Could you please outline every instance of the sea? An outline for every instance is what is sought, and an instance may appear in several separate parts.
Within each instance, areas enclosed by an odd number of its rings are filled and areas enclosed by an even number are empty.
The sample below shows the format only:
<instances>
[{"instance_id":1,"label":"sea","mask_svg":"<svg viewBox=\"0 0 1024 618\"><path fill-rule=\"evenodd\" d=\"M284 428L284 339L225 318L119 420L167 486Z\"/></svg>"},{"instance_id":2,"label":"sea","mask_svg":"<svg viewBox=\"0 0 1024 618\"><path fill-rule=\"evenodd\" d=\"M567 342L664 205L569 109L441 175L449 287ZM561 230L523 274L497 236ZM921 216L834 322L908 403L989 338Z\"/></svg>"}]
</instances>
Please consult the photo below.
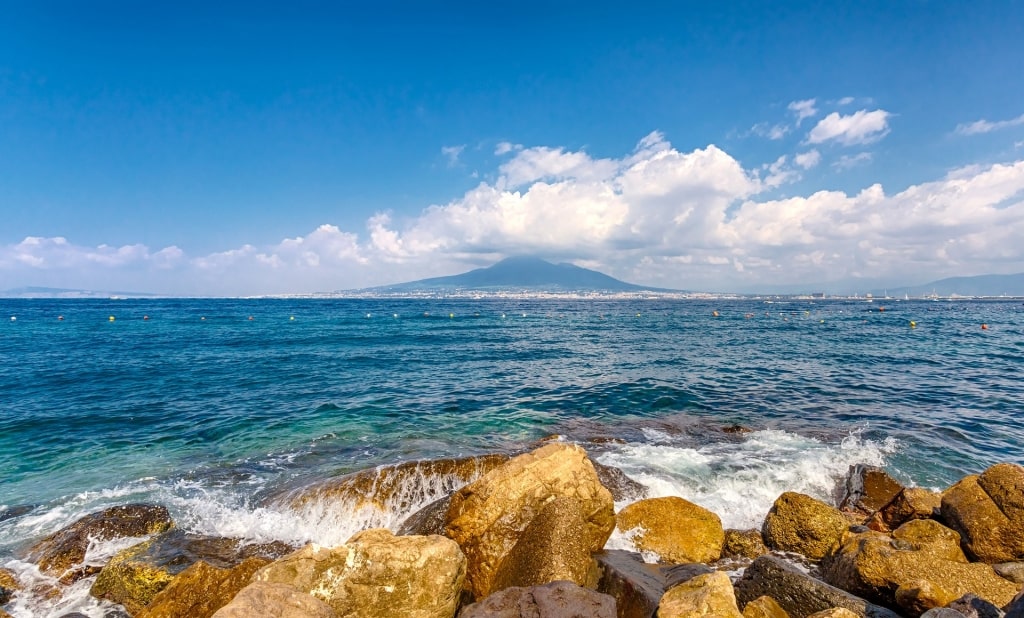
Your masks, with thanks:
<instances>
[{"instance_id":1,"label":"sea","mask_svg":"<svg viewBox=\"0 0 1024 618\"><path fill-rule=\"evenodd\" d=\"M853 464L879 465L904 484L939 489L997 462L1024 462L1024 305L1021 300L783 299L394 299L0 299L0 563L28 589L2 608L14 616L118 616L118 607L88 596L91 577L51 595L53 581L23 559L26 547L88 513L121 503L150 502L167 506L179 528L199 534L334 545L365 527L397 527L407 515L448 491L443 482L419 491L413 504L368 512L340 504L298 511L278 500L282 493L362 469L416 459L524 452L545 438L580 443L597 462L617 467L659 496L680 496L717 512L727 528L758 528L777 495L796 490L830 502ZM86 561L100 564L126 542L91 545ZM629 540L614 534L608 546L630 547Z\"/></svg>"}]
</instances>

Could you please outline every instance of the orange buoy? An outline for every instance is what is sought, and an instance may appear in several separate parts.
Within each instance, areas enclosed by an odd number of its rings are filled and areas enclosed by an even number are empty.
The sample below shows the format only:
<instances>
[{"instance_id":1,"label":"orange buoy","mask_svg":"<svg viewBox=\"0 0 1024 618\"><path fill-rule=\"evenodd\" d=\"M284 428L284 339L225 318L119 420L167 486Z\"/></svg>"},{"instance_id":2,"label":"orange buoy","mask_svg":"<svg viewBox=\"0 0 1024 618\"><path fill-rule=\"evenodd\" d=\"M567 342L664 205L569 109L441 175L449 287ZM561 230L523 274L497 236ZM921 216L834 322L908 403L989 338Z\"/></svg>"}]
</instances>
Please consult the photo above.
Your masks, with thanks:
<instances>
[{"instance_id":1,"label":"orange buoy","mask_svg":"<svg viewBox=\"0 0 1024 618\"><path fill-rule=\"evenodd\" d=\"M981 329L984 330L988 330L989 327L988 327L987 323L983 323L981 326Z\"/></svg>"}]
</instances>

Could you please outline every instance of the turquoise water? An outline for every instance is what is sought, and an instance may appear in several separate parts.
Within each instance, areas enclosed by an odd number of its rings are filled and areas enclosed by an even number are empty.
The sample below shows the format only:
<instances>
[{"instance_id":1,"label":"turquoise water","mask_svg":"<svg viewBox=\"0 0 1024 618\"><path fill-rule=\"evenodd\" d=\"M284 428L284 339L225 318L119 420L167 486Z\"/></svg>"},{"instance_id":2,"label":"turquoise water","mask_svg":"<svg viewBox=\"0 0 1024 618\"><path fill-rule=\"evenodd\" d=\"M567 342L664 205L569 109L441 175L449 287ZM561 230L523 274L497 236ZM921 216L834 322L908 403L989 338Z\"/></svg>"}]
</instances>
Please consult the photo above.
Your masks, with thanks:
<instances>
[{"instance_id":1,"label":"turquoise water","mask_svg":"<svg viewBox=\"0 0 1024 618\"><path fill-rule=\"evenodd\" d=\"M937 488L1001 460L1023 463L1024 305L1019 301L797 301L369 300L183 300L0 300L0 564L13 559L26 543L101 505L152 499L169 505L183 525L202 532L292 540L334 540L349 532L343 516L289 515L267 506L284 489L365 467L409 459L514 450L552 433L582 442L599 460L619 466L660 494L684 495L714 509L736 525L755 525L776 494L790 488L824 495L852 462L879 463L905 482ZM757 430L750 434L724 434L720 428L736 423Z\"/></svg>"}]
</instances>

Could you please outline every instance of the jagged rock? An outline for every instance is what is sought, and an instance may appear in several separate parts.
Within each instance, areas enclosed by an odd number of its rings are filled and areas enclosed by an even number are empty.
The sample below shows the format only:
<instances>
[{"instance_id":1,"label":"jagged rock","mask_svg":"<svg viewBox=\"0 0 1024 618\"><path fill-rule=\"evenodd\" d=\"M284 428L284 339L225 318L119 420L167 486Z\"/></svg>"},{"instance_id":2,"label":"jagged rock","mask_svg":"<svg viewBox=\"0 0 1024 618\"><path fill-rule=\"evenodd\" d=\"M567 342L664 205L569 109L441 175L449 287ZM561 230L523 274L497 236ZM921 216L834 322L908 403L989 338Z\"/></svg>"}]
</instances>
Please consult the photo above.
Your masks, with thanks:
<instances>
[{"instance_id":1,"label":"jagged rock","mask_svg":"<svg viewBox=\"0 0 1024 618\"><path fill-rule=\"evenodd\" d=\"M496 591L510 587L528 587L545 584L555 581L570 581L582 586L592 587L596 582L596 566L591 557L591 551L585 533L586 522L581 503L575 498L560 496L548 503L526 528L495 572L492 590Z\"/></svg>"},{"instance_id":2,"label":"jagged rock","mask_svg":"<svg viewBox=\"0 0 1024 618\"><path fill-rule=\"evenodd\" d=\"M163 532L174 526L166 507L150 504L129 504L109 508L88 515L46 537L31 547L26 554L26 560L36 563L44 573L60 578L65 572L82 563L91 539L98 540L108 540L127 537L141 537Z\"/></svg>"},{"instance_id":3,"label":"jagged rock","mask_svg":"<svg viewBox=\"0 0 1024 618\"><path fill-rule=\"evenodd\" d=\"M1024 559L1024 467L1016 464L1002 463L990 467L979 476L967 476L949 488L943 495L941 505L941 516L948 525L962 535L965 550L973 557L980 561L989 563L1014 561Z\"/></svg>"},{"instance_id":4,"label":"jagged rock","mask_svg":"<svg viewBox=\"0 0 1024 618\"><path fill-rule=\"evenodd\" d=\"M846 519L837 509L809 496L793 492L785 492L776 499L763 524L762 533L766 545L773 549L800 553L812 559L820 559L839 543L849 524Z\"/></svg>"},{"instance_id":5,"label":"jagged rock","mask_svg":"<svg viewBox=\"0 0 1024 618\"><path fill-rule=\"evenodd\" d=\"M899 615L885 608L874 605L861 598L814 578L775 556L767 555L758 558L747 568L735 587L738 604L742 608L751 601L763 595L771 597L794 618L804 618L812 613L838 607L849 609L859 616L871 618L899 618Z\"/></svg>"},{"instance_id":6,"label":"jagged rock","mask_svg":"<svg viewBox=\"0 0 1024 618\"><path fill-rule=\"evenodd\" d=\"M737 606L733 587L727 574L720 571L700 575L669 589L662 597L657 612L657 618L688 618L696 616L713 616L717 618L744 618Z\"/></svg>"},{"instance_id":7,"label":"jagged rock","mask_svg":"<svg viewBox=\"0 0 1024 618\"><path fill-rule=\"evenodd\" d=\"M978 563L966 563L956 538L956 533L932 520L913 520L898 528L891 537L872 531L849 536L837 552L822 561L821 568L826 581L876 602L892 605L897 602L895 592L902 584L917 585L922 580L957 596L972 592L999 604L1006 604L1018 590L1016 586L997 575L989 565Z\"/></svg>"},{"instance_id":8,"label":"jagged rock","mask_svg":"<svg viewBox=\"0 0 1024 618\"><path fill-rule=\"evenodd\" d=\"M1005 563L997 563L992 565L993 569L1002 577L1017 584L1024 584L1024 562L1009 562Z\"/></svg>"},{"instance_id":9,"label":"jagged rock","mask_svg":"<svg viewBox=\"0 0 1024 618\"><path fill-rule=\"evenodd\" d=\"M294 508L300 508L312 502L333 503L342 503L351 511L372 508L382 511L407 512L413 505L422 503L436 496L450 493L475 480L508 461L510 457L500 454L489 454L475 457L411 461L362 470L326 481L287 497L287 502Z\"/></svg>"},{"instance_id":10,"label":"jagged rock","mask_svg":"<svg viewBox=\"0 0 1024 618\"><path fill-rule=\"evenodd\" d=\"M858 618L858 614L844 608L832 608L824 611L814 613L806 618Z\"/></svg>"},{"instance_id":11,"label":"jagged rock","mask_svg":"<svg viewBox=\"0 0 1024 618\"><path fill-rule=\"evenodd\" d=\"M431 503L412 514L404 520L395 534L402 535L420 535L424 536L435 535L445 535L445 519L450 506L451 494Z\"/></svg>"},{"instance_id":12,"label":"jagged rock","mask_svg":"<svg viewBox=\"0 0 1024 618\"><path fill-rule=\"evenodd\" d=\"M228 569L213 567L201 559L180 573L169 582L135 618L208 618L231 601L239 591L248 585L253 574L271 561L266 558L248 558L235 567Z\"/></svg>"},{"instance_id":13,"label":"jagged rock","mask_svg":"<svg viewBox=\"0 0 1024 618\"><path fill-rule=\"evenodd\" d=\"M213 618L251 618L258 617L291 618L338 618L334 611L324 602L289 585L264 582L254 582L244 588L226 605L213 614Z\"/></svg>"},{"instance_id":14,"label":"jagged rock","mask_svg":"<svg viewBox=\"0 0 1024 618\"><path fill-rule=\"evenodd\" d=\"M896 603L901 608L912 615L918 615L934 608L944 607L956 599L956 595L937 583L924 580L916 580L899 585L894 594Z\"/></svg>"},{"instance_id":15,"label":"jagged rock","mask_svg":"<svg viewBox=\"0 0 1024 618\"><path fill-rule=\"evenodd\" d=\"M725 529L724 534L723 555L728 556L736 556L754 559L769 552L768 548L765 546L761 531L754 529L747 530Z\"/></svg>"},{"instance_id":16,"label":"jagged rock","mask_svg":"<svg viewBox=\"0 0 1024 618\"><path fill-rule=\"evenodd\" d=\"M671 565L671 566L647 564L639 553L621 550L605 550L595 555L600 577L597 586L598 591L615 598L619 618L652 618L665 591L675 585L688 580L696 576L712 572L710 568L702 564Z\"/></svg>"},{"instance_id":17,"label":"jagged rock","mask_svg":"<svg viewBox=\"0 0 1024 618\"><path fill-rule=\"evenodd\" d=\"M450 618L455 613L465 578L466 559L454 541L440 536L396 536L386 529L373 529L357 533L344 544L334 548L324 548L311 544L268 565L253 575L253 581L287 584L323 600L340 616L380 617L403 616Z\"/></svg>"},{"instance_id":18,"label":"jagged rock","mask_svg":"<svg viewBox=\"0 0 1024 618\"><path fill-rule=\"evenodd\" d=\"M491 592L495 573L534 517L554 498L560 496L571 497L580 500L587 524L585 530L586 545L591 552L601 550L614 528L614 509L611 494L600 483L586 452L578 446L562 443L551 443L531 452L516 457L453 494L446 520L446 534L459 544L468 561L467 574L468 587L476 599L481 599Z\"/></svg>"},{"instance_id":19,"label":"jagged rock","mask_svg":"<svg viewBox=\"0 0 1024 618\"><path fill-rule=\"evenodd\" d=\"M528 588L516 587L504 589L464 608L458 618L616 618L615 600L610 596L578 586L570 582L561 581Z\"/></svg>"},{"instance_id":20,"label":"jagged rock","mask_svg":"<svg viewBox=\"0 0 1024 618\"><path fill-rule=\"evenodd\" d=\"M263 544L249 544L240 539L207 536L188 534L180 530L171 530L152 539L119 552L103 567L90 590L90 595L124 605L130 613L137 614L178 574L201 559L217 568L231 568L252 557L272 559L282 555L291 549L287 544L278 542Z\"/></svg>"},{"instance_id":21,"label":"jagged rock","mask_svg":"<svg viewBox=\"0 0 1024 618\"><path fill-rule=\"evenodd\" d=\"M742 612L743 618L790 618L789 614L772 598L768 596L761 596L747 603Z\"/></svg>"},{"instance_id":22,"label":"jagged rock","mask_svg":"<svg viewBox=\"0 0 1024 618\"><path fill-rule=\"evenodd\" d=\"M852 510L868 515L880 509L891 501L903 488L901 484L879 467L862 464L851 465L845 484L845 491L839 503L839 510Z\"/></svg>"},{"instance_id":23,"label":"jagged rock","mask_svg":"<svg viewBox=\"0 0 1024 618\"><path fill-rule=\"evenodd\" d=\"M592 460L595 470L602 485L609 490L615 502L633 501L645 499L648 495L648 488L627 475L619 468L602 464Z\"/></svg>"},{"instance_id":24,"label":"jagged rock","mask_svg":"<svg viewBox=\"0 0 1024 618\"><path fill-rule=\"evenodd\" d=\"M699 562L712 562L720 559L724 540L724 531L719 517L711 511L678 497L664 497L644 500L626 506L616 516L616 528L622 532L636 531L632 540L636 547L642 551L652 551L658 554L663 561L676 563Z\"/></svg>"},{"instance_id":25,"label":"jagged rock","mask_svg":"<svg viewBox=\"0 0 1024 618\"><path fill-rule=\"evenodd\" d=\"M866 525L871 529L883 532L888 532L911 520L932 518L939 514L942 496L940 493L935 492L921 488L904 488L887 504L869 517Z\"/></svg>"},{"instance_id":26,"label":"jagged rock","mask_svg":"<svg viewBox=\"0 0 1024 618\"><path fill-rule=\"evenodd\" d=\"M948 608L959 612L968 618L1004 618L1004 614L1001 609L988 601L971 594L967 594L962 597L950 603Z\"/></svg>"}]
</instances>

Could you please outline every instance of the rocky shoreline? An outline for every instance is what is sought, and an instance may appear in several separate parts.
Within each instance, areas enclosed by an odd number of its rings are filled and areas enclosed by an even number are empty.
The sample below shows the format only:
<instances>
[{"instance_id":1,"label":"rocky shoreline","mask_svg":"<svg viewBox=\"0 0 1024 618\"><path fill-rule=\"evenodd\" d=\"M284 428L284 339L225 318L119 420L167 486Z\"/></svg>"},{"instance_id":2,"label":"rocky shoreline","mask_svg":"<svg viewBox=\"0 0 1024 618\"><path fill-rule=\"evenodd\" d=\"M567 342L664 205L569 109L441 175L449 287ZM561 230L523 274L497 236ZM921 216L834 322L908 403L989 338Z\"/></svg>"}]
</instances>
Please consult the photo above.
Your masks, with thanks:
<instances>
[{"instance_id":1,"label":"rocky shoreline","mask_svg":"<svg viewBox=\"0 0 1024 618\"><path fill-rule=\"evenodd\" d=\"M965 616L1024 618L1024 466L1003 463L964 478L941 493L902 486L877 467L854 466L836 494L836 506L790 491L778 497L759 530L725 530L717 514L678 497L646 498L646 488L615 468L594 463L580 446L554 440L516 458L498 455L407 463L358 472L278 498L292 508L338 500L361 508L382 509L384 504L414 505L424 482L440 483L448 495L409 515L396 529L364 529L339 546L260 544L190 534L176 528L166 507L149 504L122 505L91 514L28 547L23 555L54 583L29 585L0 568L0 607L23 595L57 598L67 586L95 575L90 594L123 606L124 615L143 618L339 617L494 618L662 618L716 616L724 618L893 617L961 618ZM90 542L139 539L102 565L85 563ZM638 551L604 549L612 532L629 538Z\"/></svg>"}]
</instances>

